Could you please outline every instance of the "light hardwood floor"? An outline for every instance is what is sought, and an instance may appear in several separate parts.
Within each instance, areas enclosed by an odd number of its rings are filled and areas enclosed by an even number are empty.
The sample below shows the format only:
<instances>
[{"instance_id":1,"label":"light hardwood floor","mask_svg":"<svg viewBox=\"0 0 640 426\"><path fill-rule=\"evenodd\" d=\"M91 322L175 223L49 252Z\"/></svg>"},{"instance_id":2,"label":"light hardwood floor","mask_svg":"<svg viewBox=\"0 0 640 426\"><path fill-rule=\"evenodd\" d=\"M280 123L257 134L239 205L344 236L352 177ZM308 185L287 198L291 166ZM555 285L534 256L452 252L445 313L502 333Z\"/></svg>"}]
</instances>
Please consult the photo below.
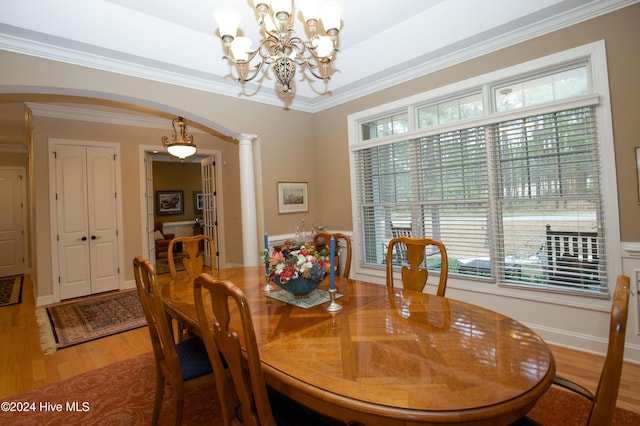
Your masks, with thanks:
<instances>
[{"instance_id":1,"label":"light hardwood floor","mask_svg":"<svg viewBox=\"0 0 640 426\"><path fill-rule=\"evenodd\" d=\"M151 345L146 327L60 350L50 355L44 355L40 348L39 328L36 320L34 299L30 277L26 275L24 283L22 303L0 308L0 374L0 399L19 394L28 390L58 381L151 351ZM558 373L577 381L590 389L595 390L604 357L554 346L552 348L556 359ZM640 413L640 365L624 363L617 406Z\"/></svg>"}]
</instances>

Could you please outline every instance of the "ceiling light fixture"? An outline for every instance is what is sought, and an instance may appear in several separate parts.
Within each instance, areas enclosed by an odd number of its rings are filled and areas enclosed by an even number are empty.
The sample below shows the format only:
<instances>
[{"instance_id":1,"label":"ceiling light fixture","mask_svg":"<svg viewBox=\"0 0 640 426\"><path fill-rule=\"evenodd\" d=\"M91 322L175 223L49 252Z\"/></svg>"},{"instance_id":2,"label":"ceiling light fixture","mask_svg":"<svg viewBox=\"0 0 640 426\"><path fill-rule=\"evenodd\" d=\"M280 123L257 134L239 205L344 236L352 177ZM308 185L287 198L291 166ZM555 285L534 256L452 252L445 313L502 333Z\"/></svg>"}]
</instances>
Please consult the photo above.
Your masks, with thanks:
<instances>
[{"instance_id":1,"label":"ceiling light fixture","mask_svg":"<svg viewBox=\"0 0 640 426\"><path fill-rule=\"evenodd\" d=\"M331 78L330 64L337 52L338 39L341 23L340 17L343 9L341 2L337 1L305 0L298 2L300 10L310 37L307 41L297 36L293 27L294 17L292 0L251 0L258 14L257 22L260 27L262 39L255 50L251 50L251 39L244 37L236 37L241 15L236 10L228 9L217 11L214 15L225 50L224 58L236 67L237 73L236 81L244 83L253 80L264 66L273 65L274 75L282 85L282 92L288 92L291 88L291 82L295 75L297 65L304 66L315 78L326 81ZM317 31L320 22L327 35L319 35Z\"/></svg>"},{"instance_id":2,"label":"ceiling light fixture","mask_svg":"<svg viewBox=\"0 0 640 426\"><path fill-rule=\"evenodd\" d=\"M187 157L196 154L197 148L193 143L193 136L188 134L186 120L182 117L177 117L172 120L173 133L171 143L168 136L162 137L162 144L166 147L169 154L179 158L182 162ZM177 123L179 130L175 127Z\"/></svg>"}]
</instances>

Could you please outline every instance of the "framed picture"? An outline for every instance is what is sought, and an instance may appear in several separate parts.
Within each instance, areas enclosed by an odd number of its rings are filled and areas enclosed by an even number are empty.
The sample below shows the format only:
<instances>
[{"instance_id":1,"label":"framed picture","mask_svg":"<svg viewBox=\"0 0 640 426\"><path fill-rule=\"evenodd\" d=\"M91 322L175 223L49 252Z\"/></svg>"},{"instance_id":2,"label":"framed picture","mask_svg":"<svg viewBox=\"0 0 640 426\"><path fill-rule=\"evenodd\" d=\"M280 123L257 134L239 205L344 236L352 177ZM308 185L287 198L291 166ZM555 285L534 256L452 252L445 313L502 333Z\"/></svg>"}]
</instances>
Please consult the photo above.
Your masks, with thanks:
<instances>
[{"instance_id":1,"label":"framed picture","mask_svg":"<svg viewBox=\"0 0 640 426\"><path fill-rule=\"evenodd\" d=\"M198 213L202 213L203 211L203 195L201 191L195 191L193 192L194 206L194 212Z\"/></svg>"},{"instance_id":2,"label":"framed picture","mask_svg":"<svg viewBox=\"0 0 640 426\"><path fill-rule=\"evenodd\" d=\"M636 168L637 188L638 204L640 204L640 147L636 147L635 150Z\"/></svg>"},{"instance_id":3,"label":"framed picture","mask_svg":"<svg viewBox=\"0 0 640 426\"><path fill-rule=\"evenodd\" d=\"M184 214L184 206L183 191L179 190L174 191L156 191L157 213L159 215L169 215Z\"/></svg>"},{"instance_id":4,"label":"framed picture","mask_svg":"<svg viewBox=\"0 0 640 426\"><path fill-rule=\"evenodd\" d=\"M304 212L308 212L308 184L305 182L301 183L289 182L278 182L278 206L279 214Z\"/></svg>"}]
</instances>

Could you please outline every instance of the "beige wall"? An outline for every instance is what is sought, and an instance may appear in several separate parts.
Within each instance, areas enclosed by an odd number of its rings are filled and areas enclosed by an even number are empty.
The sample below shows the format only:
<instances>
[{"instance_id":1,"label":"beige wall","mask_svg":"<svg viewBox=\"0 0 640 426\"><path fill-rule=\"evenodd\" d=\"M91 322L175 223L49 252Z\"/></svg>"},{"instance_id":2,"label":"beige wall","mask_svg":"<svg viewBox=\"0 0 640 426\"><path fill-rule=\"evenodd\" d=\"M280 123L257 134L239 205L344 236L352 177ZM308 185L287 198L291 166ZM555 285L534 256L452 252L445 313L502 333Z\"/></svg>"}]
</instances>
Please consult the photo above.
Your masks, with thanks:
<instances>
[{"instance_id":1,"label":"beige wall","mask_svg":"<svg viewBox=\"0 0 640 426\"><path fill-rule=\"evenodd\" d=\"M143 252L140 174L141 162L139 145L160 145L160 139L167 131L137 127L94 123L38 117L34 117L34 179L36 188L35 205L33 220L35 224L37 257L39 261L36 266L37 272L38 298L53 294L53 281L51 263L51 233L49 191L49 155L48 144L50 138L120 143L120 161L122 180L122 199L123 222L121 226L124 242L124 256L125 264L120 266L124 271L124 280L133 281L133 273L129 265L132 259ZM221 150L223 158L228 158L229 166L223 169L223 193L230 193L224 200L226 210L239 210L240 202L237 193L239 171L235 145L210 135L198 134L197 141L201 149ZM222 250L229 250L226 260L241 263L242 254L236 244L231 244L231 249L224 244ZM240 223L232 220L224 224L226 236L241 233Z\"/></svg>"},{"instance_id":2,"label":"beige wall","mask_svg":"<svg viewBox=\"0 0 640 426\"><path fill-rule=\"evenodd\" d=\"M607 45L620 202L621 235L624 241L640 241L640 227L636 225L640 210L637 201L633 148L640 144L640 135L636 126L640 88L637 72L640 67L640 49L636 46L640 40L640 3L619 11L428 75L315 114L305 113L253 102L244 98L231 98L204 92L1 51L0 100L15 99L25 92L24 100L48 100L51 96L33 96L39 93L79 94L92 98L115 100L152 109L170 117L179 113L208 127L222 126L232 133L247 133L260 135L265 228L271 234L291 233L300 220L305 219L307 225L320 224L347 231L352 229L346 118L348 114L464 79L604 38ZM35 210L41 214L36 218L38 270L45 273L50 259L48 212L48 167L43 145L47 136L122 141L122 168L125 185L124 204L132 209L125 214L124 231L133 238L125 243L125 258L130 259L141 251L138 172L138 144L158 144L160 133L148 137L146 130L132 128L122 129L95 127L84 129L82 123L74 123L74 127L62 126L55 120L36 118L35 168L37 189ZM227 142L222 145L229 163L225 171L225 217L232 231L227 233L226 247L229 253L240 253L240 211L237 199L239 188L237 146ZM309 214L281 215L277 213L276 185L278 181L309 181ZM39 274L39 289L46 294L52 289L47 274ZM127 270L126 279L131 279L131 273ZM45 127L52 130L38 133ZM261 90L274 90L271 86Z\"/></svg>"},{"instance_id":3,"label":"beige wall","mask_svg":"<svg viewBox=\"0 0 640 426\"><path fill-rule=\"evenodd\" d=\"M323 185L319 186L321 202L327 207L339 206L339 208L324 208L323 214L330 226L337 229L351 229L351 195L345 183L349 180L346 116L350 114L459 81L599 40L605 40L607 53L614 132L620 215L621 241L640 241L640 227L638 223L640 212L634 157L634 147L640 146L640 132L637 125L640 112L640 79L637 74L640 69L640 3L632 6L563 30L424 76L331 109L314 114L314 142L318 158L328 157L327 153L331 153L330 162L325 160L325 173L321 170Z\"/></svg>"},{"instance_id":4,"label":"beige wall","mask_svg":"<svg viewBox=\"0 0 640 426\"><path fill-rule=\"evenodd\" d=\"M196 213L194 206L193 193L197 191L202 191L201 167L199 163L154 161L153 166L153 175L154 197L155 206L154 213L154 221L167 222L192 221L197 217L202 217L202 213ZM157 206L157 191L174 191L179 190L183 192L183 214L158 215Z\"/></svg>"}]
</instances>

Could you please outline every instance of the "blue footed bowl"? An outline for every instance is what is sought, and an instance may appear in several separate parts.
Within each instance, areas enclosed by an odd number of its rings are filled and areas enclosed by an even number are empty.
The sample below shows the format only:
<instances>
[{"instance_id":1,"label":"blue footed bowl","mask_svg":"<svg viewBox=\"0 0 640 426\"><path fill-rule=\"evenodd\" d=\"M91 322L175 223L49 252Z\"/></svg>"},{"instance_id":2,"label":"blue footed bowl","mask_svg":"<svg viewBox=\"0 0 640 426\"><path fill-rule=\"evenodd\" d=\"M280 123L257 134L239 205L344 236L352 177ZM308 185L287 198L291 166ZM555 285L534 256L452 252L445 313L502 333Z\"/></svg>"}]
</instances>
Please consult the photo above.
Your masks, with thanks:
<instances>
[{"instance_id":1,"label":"blue footed bowl","mask_svg":"<svg viewBox=\"0 0 640 426\"><path fill-rule=\"evenodd\" d=\"M301 278L292 279L283 284L280 283L279 277L276 277L275 281L278 286L292 294L297 298L301 298L308 297L308 294L314 290L320 285L321 281L316 281L306 278L299 277Z\"/></svg>"}]
</instances>

